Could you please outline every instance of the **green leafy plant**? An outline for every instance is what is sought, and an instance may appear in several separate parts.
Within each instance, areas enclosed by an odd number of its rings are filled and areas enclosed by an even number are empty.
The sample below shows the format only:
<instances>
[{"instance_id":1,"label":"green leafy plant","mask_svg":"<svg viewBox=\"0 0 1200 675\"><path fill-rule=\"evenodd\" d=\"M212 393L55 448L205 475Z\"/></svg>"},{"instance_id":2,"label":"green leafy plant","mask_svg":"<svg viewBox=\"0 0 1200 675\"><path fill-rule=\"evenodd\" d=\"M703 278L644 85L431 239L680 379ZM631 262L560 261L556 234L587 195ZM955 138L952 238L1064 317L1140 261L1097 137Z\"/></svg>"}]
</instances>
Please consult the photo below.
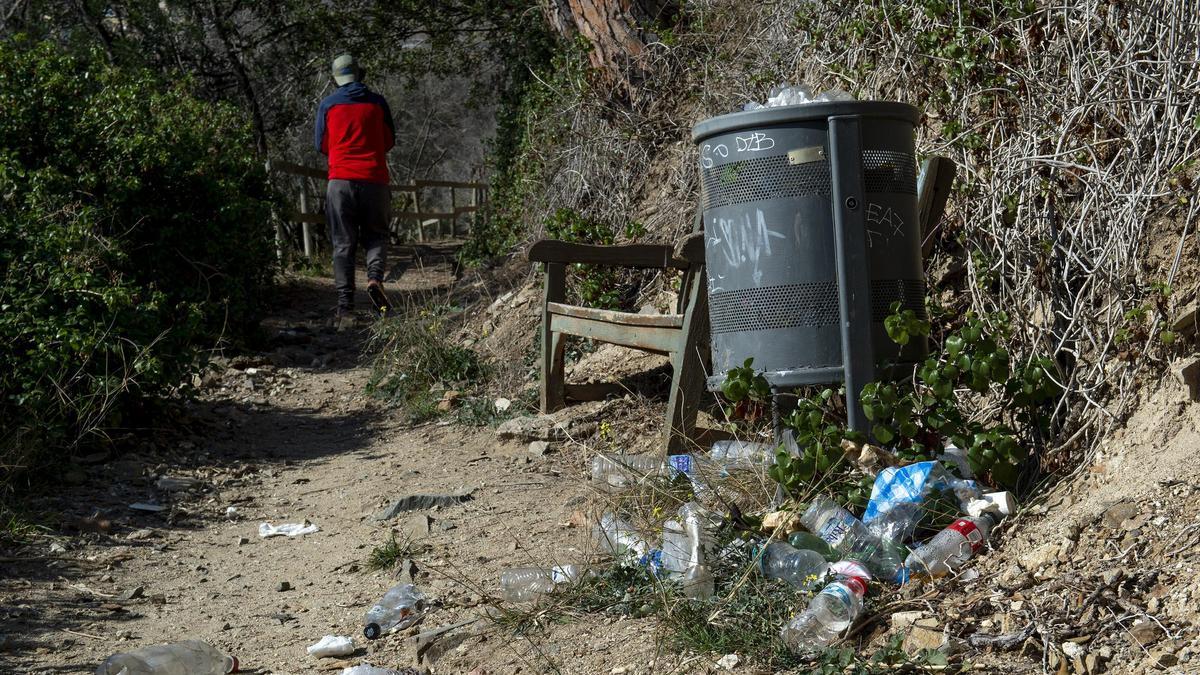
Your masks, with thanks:
<instances>
[{"instance_id":1,"label":"green leafy plant","mask_svg":"<svg viewBox=\"0 0 1200 675\"><path fill-rule=\"evenodd\" d=\"M0 379L0 463L9 479L23 469L41 466L84 443L101 442L141 423L155 401L176 390L204 365L206 348L252 336L275 267L269 216L273 198L246 119L231 107L194 98L186 81L167 84L145 72L109 65L102 56L69 56L56 46L17 39L0 43L0 227L0 357L6 365Z\"/></svg>"},{"instance_id":2,"label":"green leafy plant","mask_svg":"<svg viewBox=\"0 0 1200 675\"><path fill-rule=\"evenodd\" d=\"M733 405L726 410L727 419L756 421L768 406L771 398L771 389L767 380L753 368L753 358L748 358L741 367L736 367L727 371L726 377L721 386L721 392L724 399Z\"/></svg>"}]
</instances>

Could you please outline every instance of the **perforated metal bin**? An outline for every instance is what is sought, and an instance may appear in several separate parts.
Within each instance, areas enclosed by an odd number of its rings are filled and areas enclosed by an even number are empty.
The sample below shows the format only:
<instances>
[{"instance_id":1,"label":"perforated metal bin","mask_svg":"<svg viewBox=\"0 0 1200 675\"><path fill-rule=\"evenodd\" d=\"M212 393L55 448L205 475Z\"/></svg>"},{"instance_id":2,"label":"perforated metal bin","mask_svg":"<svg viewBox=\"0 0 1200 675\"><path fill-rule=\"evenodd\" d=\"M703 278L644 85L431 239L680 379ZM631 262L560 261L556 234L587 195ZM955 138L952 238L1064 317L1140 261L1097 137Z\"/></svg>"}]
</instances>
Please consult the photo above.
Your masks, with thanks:
<instances>
[{"instance_id":1,"label":"perforated metal bin","mask_svg":"<svg viewBox=\"0 0 1200 675\"><path fill-rule=\"evenodd\" d=\"M850 380L843 358L843 342L850 346L862 377L870 377L877 362L912 362L925 357L928 345L916 338L901 351L887 336L882 324L894 301L924 317L924 286L917 215L917 182L914 137L917 109L901 103L865 101L811 104L730 114L696 124L692 134L699 151L713 357L712 389L720 385L726 371L753 356L755 365L776 388ZM851 320L870 328L857 335L849 329Z\"/></svg>"}]
</instances>

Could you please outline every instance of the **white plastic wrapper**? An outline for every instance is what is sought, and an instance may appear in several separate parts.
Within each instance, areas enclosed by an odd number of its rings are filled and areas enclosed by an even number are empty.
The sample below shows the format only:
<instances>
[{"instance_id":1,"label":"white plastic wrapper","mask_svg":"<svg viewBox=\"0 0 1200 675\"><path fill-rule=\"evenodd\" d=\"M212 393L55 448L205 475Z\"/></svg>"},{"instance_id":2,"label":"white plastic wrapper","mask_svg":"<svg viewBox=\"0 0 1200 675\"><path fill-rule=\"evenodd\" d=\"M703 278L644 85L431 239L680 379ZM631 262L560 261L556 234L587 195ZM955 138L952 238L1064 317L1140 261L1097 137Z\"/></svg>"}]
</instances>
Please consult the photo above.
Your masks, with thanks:
<instances>
[{"instance_id":1,"label":"white plastic wrapper","mask_svg":"<svg viewBox=\"0 0 1200 675\"><path fill-rule=\"evenodd\" d=\"M355 650L353 638L342 636L327 635L322 637L320 641L307 647L307 653L312 656L319 658L342 656L350 654Z\"/></svg>"},{"instance_id":2,"label":"white plastic wrapper","mask_svg":"<svg viewBox=\"0 0 1200 675\"><path fill-rule=\"evenodd\" d=\"M749 111L767 108L801 105L813 103L855 101L855 97L846 91L838 89L828 90L816 95L811 88L805 85L796 85L780 84L772 88L765 103L749 102L743 105L742 110Z\"/></svg>"},{"instance_id":3,"label":"white plastic wrapper","mask_svg":"<svg viewBox=\"0 0 1200 675\"><path fill-rule=\"evenodd\" d=\"M259 528L259 535L262 539L277 536L295 537L314 533L319 531L319 527L306 521L303 523L291 523L281 524L277 526L266 522L260 523Z\"/></svg>"}]
</instances>

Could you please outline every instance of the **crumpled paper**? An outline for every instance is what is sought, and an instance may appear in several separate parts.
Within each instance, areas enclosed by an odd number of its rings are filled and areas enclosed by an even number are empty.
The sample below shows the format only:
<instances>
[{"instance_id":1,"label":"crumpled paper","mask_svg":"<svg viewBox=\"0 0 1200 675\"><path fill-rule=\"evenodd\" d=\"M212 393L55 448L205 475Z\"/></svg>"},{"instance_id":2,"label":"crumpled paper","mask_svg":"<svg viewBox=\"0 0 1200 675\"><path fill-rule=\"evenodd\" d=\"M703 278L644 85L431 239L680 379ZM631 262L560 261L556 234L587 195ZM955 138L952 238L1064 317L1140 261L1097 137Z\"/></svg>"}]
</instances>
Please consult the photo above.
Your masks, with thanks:
<instances>
[{"instance_id":1,"label":"crumpled paper","mask_svg":"<svg viewBox=\"0 0 1200 675\"><path fill-rule=\"evenodd\" d=\"M314 533L319 531L319 527L305 520L304 523L287 523L276 526L266 522L260 523L259 528L259 537L264 538L276 536L281 536L294 537Z\"/></svg>"}]
</instances>

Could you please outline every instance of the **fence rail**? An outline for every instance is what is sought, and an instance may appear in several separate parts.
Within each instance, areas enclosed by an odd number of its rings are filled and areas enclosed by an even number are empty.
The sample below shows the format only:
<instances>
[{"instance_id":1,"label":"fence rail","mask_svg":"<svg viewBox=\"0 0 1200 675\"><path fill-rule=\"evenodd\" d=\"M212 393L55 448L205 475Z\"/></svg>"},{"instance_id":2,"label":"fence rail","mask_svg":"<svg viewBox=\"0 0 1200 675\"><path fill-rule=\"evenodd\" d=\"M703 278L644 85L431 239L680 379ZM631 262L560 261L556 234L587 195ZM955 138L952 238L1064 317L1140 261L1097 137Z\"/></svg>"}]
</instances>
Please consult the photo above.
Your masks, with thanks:
<instances>
[{"instance_id":1,"label":"fence rail","mask_svg":"<svg viewBox=\"0 0 1200 675\"><path fill-rule=\"evenodd\" d=\"M479 182L432 180L415 179L406 183L394 183L387 185L392 193L412 194L412 210L393 211L389 227L392 237L402 242L412 239L422 243L446 237L447 231L450 237L465 235L468 231L460 231L459 225L464 215L479 213L487 199L487 184ZM281 160L268 160L266 167L268 172L301 178L296 210L284 215L276 225L277 254L283 259L284 222L300 224L304 255L307 259L312 256L315 248L315 238L311 226L326 224L324 211L309 208L309 188L307 179L326 181L328 176L324 170ZM424 211L421 207L422 196L425 190L449 190L450 211ZM459 205L460 191L466 191L466 205ZM413 223L411 228L402 227L401 223Z\"/></svg>"}]
</instances>

